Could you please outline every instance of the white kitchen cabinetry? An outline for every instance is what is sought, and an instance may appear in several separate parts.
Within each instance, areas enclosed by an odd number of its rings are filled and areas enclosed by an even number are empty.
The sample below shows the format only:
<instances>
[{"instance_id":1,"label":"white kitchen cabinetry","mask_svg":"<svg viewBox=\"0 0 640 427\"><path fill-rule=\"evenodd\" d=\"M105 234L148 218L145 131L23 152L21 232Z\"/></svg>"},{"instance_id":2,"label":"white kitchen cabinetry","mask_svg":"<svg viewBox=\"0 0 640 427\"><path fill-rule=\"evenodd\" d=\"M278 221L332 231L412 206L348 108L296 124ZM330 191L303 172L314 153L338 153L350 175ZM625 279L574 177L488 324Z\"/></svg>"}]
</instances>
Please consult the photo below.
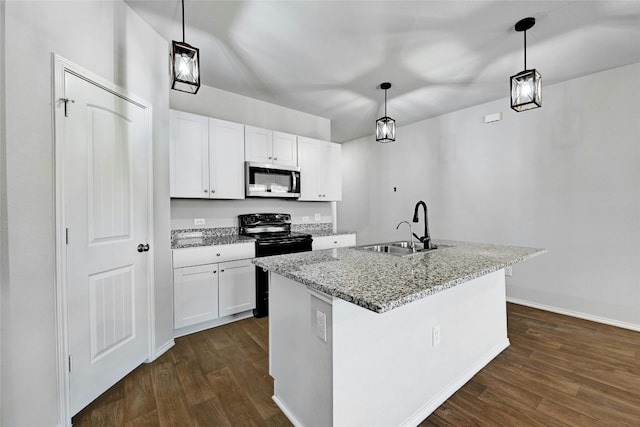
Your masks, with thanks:
<instances>
[{"instance_id":1,"label":"white kitchen cabinetry","mask_svg":"<svg viewBox=\"0 0 640 427\"><path fill-rule=\"evenodd\" d=\"M256 299L255 278L255 265L252 264L250 259L234 261L219 264L219 313L220 317L231 315L255 308Z\"/></svg>"},{"instance_id":2,"label":"white kitchen cabinetry","mask_svg":"<svg viewBox=\"0 0 640 427\"><path fill-rule=\"evenodd\" d=\"M208 198L209 182L209 165L208 152L209 148L208 133L208 118L197 115L174 110L170 110L170 197L197 198Z\"/></svg>"},{"instance_id":3,"label":"white kitchen cabinetry","mask_svg":"<svg viewBox=\"0 0 640 427\"><path fill-rule=\"evenodd\" d=\"M313 237L312 250L319 250L336 248L353 246L356 245L356 234L343 234L341 235L333 235L329 236Z\"/></svg>"},{"instance_id":4,"label":"white kitchen cabinetry","mask_svg":"<svg viewBox=\"0 0 640 427\"><path fill-rule=\"evenodd\" d=\"M209 198L222 199L244 199L244 125L237 123L210 118L209 123Z\"/></svg>"},{"instance_id":5,"label":"white kitchen cabinetry","mask_svg":"<svg viewBox=\"0 0 640 427\"><path fill-rule=\"evenodd\" d=\"M194 266L174 269L174 328L179 328L215 319L219 317L218 305L218 264L206 264L204 265Z\"/></svg>"},{"instance_id":6,"label":"white kitchen cabinetry","mask_svg":"<svg viewBox=\"0 0 640 427\"><path fill-rule=\"evenodd\" d=\"M239 313L255 308L255 267L251 261L255 254L255 245L248 243L179 249L173 250L174 286L174 329L179 329Z\"/></svg>"},{"instance_id":7,"label":"white kitchen cabinetry","mask_svg":"<svg viewBox=\"0 0 640 427\"><path fill-rule=\"evenodd\" d=\"M245 126L245 156L247 161L292 166L297 166L297 139L296 135L271 130L250 126Z\"/></svg>"},{"instance_id":8,"label":"white kitchen cabinetry","mask_svg":"<svg viewBox=\"0 0 640 427\"><path fill-rule=\"evenodd\" d=\"M244 125L174 110L170 110L170 197L181 198L244 199Z\"/></svg>"},{"instance_id":9,"label":"white kitchen cabinetry","mask_svg":"<svg viewBox=\"0 0 640 427\"><path fill-rule=\"evenodd\" d=\"M301 192L300 201L340 201L342 196L341 185L341 147L339 144L303 137L298 137L298 165L301 171Z\"/></svg>"}]
</instances>

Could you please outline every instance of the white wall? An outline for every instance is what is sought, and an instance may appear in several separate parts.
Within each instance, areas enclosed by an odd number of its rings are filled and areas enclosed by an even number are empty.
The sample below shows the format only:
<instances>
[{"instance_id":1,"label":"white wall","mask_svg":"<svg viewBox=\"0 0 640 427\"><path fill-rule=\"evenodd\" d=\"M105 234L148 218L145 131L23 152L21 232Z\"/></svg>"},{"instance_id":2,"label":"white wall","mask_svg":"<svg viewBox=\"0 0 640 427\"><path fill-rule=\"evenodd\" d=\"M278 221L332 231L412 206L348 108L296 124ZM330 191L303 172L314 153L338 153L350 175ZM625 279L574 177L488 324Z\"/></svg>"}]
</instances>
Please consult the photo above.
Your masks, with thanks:
<instances>
[{"instance_id":1,"label":"white wall","mask_svg":"<svg viewBox=\"0 0 640 427\"><path fill-rule=\"evenodd\" d=\"M391 144L377 144L371 136L343 144L343 202L338 203L339 228L356 230L361 243L409 237L405 226L396 232L395 227L400 220L411 220L415 203L420 199L428 203L431 234L436 237L548 248L550 253L516 266L507 284L509 297L634 328L640 328L640 161L640 124L637 103L640 98L640 64L634 64L543 88L543 108L517 114L509 109L507 98L398 128L398 140ZM502 111L505 119L496 123L484 124L484 115Z\"/></svg>"},{"instance_id":2,"label":"white wall","mask_svg":"<svg viewBox=\"0 0 640 427\"><path fill-rule=\"evenodd\" d=\"M6 2L6 33L12 37L4 43L7 62L5 91L6 101L6 173L7 233L8 263L7 281L2 281L2 410L0 422L3 426L51 426L60 423L57 399L55 313L54 141L52 135L52 51L125 88L153 104L154 186L156 321L156 345L160 346L171 339L171 284L169 227L168 126L169 83L167 69L168 43L162 39L121 1L61 2L13 2Z\"/></svg>"},{"instance_id":3,"label":"white wall","mask_svg":"<svg viewBox=\"0 0 640 427\"><path fill-rule=\"evenodd\" d=\"M331 140L331 120L207 86L201 86L196 96L171 90L170 99L170 106L174 109L221 119L324 140ZM206 222L205 227L231 227L238 226L237 215L246 213L265 212L276 212L291 213L293 223L301 223L304 216L310 216L310 221L314 222L314 213L320 213L322 218L321 222L332 222L331 202L308 202L286 201L275 199L214 200L171 199L171 229L194 228L193 218L205 218Z\"/></svg>"},{"instance_id":4,"label":"white wall","mask_svg":"<svg viewBox=\"0 0 640 427\"><path fill-rule=\"evenodd\" d=\"M5 4L4 0L0 0L0 413L2 413L4 388L3 375L5 358L3 356L3 316L4 306L7 299L4 294L9 288L3 284L8 283L7 230L6 195L6 154L5 131L5 96L4 92L5 82L4 72L5 66Z\"/></svg>"}]
</instances>

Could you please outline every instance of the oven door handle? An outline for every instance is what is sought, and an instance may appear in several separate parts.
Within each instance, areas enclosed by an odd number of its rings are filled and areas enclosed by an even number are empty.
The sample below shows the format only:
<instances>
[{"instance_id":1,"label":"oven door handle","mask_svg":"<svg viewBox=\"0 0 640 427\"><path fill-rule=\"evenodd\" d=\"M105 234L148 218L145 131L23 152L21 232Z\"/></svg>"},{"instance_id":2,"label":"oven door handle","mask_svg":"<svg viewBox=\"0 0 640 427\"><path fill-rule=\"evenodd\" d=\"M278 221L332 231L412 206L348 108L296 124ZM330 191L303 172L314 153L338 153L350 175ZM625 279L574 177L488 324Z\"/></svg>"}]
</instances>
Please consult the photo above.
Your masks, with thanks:
<instances>
[{"instance_id":1,"label":"oven door handle","mask_svg":"<svg viewBox=\"0 0 640 427\"><path fill-rule=\"evenodd\" d=\"M280 240L272 241L267 242L263 241L258 242L258 246L276 246L288 244L301 244L306 243L310 241L310 239L298 240L300 239L284 239Z\"/></svg>"}]
</instances>

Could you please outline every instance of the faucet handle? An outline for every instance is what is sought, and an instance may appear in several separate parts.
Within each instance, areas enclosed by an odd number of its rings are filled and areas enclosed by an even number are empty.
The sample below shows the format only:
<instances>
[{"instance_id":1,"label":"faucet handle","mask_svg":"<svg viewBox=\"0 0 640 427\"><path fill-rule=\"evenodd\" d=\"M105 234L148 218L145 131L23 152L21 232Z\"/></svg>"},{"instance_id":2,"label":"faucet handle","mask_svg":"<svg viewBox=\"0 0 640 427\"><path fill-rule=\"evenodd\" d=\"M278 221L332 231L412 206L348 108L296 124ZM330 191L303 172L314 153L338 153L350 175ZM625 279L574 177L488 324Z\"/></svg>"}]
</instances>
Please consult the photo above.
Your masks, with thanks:
<instances>
[{"instance_id":1,"label":"faucet handle","mask_svg":"<svg viewBox=\"0 0 640 427\"><path fill-rule=\"evenodd\" d=\"M415 233L412 233L414 237L420 241L420 242L424 242L425 237L424 236L422 237L417 236Z\"/></svg>"}]
</instances>

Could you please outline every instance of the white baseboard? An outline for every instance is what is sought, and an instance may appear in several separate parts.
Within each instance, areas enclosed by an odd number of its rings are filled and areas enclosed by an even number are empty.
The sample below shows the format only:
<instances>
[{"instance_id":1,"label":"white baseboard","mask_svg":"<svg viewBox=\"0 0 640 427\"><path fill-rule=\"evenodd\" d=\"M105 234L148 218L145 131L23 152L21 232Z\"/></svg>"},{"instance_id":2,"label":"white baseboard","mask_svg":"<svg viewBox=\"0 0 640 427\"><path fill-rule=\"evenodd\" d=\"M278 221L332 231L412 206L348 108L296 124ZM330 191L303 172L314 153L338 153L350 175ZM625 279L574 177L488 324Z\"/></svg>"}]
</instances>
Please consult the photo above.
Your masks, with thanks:
<instances>
[{"instance_id":1,"label":"white baseboard","mask_svg":"<svg viewBox=\"0 0 640 427\"><path fill-rule=\"evenodd\" d=\"M252 309L241 313L240 313L227 316L217 319L192 325L177 329L174 329L173 334L174 338L176 338L198 332L203 331L215 327L252 317L253 315Z\"/></svg>"},{"instance_id":2,"label":"white baseboard","mask_svg":"<svg viewBox=\"0 0 640 427\"><path fill-rule=\"evenodd\" d=\"M466 371L460 375L450 383L439 393L401 424L403 426L417 426L423 421L466 383L505 349L510 345L509 339L506 339L495 346Z\"/></svg>"},{"instance_id":3,"label":"white baseboard","mask_svg":"<svg viewBox=\"0 0 640 427\"><path fill-rule=\"evenodd\" d=\"M640 325L603 317L591 315L586 313L578 312L557 307L528 301L515 298L507 297L507 302L556 313L604 324L640 332Z\"/></svg>"},{"instance_id":4,"label":"white baseboard","mask_svg":"<svg viewBox=\"0 0 640 427\"><path fill-rule=\"evenodd\" d=\"M293 415L282 401L275 395L274 396L273 394L272 399L285 415L294 426L295 427L304 427L304 425Z\"/></svg>"},{"instance_id":5,"label":"white baseboard","mask_svg":"<svg viewBox=\"0 0 640 427\"><path fill-rule=\"evenodd\" d=\"M172 339L159 348L155 350L152 359L148 360L147 363L150 363L154 361L175 345L175 341Z\"/></svg>"}]
</instances>

